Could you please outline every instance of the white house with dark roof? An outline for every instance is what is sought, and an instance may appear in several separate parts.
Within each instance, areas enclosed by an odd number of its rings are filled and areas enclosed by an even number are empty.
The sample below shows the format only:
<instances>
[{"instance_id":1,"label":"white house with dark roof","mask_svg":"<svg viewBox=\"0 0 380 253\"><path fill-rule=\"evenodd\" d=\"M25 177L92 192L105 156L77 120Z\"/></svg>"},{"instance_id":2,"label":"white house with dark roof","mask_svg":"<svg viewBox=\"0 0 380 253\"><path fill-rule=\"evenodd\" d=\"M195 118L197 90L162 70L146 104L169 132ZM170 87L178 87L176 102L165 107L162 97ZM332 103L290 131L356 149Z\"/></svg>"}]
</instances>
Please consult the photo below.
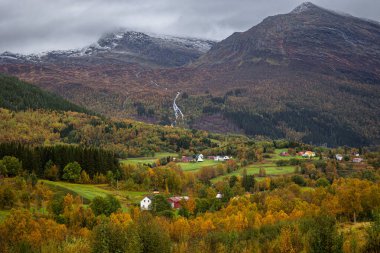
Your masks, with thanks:
<instances>
[{"instance_id":1,"label":"white house with dark roof","mask_svg":"<svg viewBox=\"0 0 380 253\"><path fill-rule=\"evenodd\" d=\"M141 210L150 210L151 208L152 201L149 197L145 197L142 201L141 199L140 206Z\"/></svg>"}]
</instances>

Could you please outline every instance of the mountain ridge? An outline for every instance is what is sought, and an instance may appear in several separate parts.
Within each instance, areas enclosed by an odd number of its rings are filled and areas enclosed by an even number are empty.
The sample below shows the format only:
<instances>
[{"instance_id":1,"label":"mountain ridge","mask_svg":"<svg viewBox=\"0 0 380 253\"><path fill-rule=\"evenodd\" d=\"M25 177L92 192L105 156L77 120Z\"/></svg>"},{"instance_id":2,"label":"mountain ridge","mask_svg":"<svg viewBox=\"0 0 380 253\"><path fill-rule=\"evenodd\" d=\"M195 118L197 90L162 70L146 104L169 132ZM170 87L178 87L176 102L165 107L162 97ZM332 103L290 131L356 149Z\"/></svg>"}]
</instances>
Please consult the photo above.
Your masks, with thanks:
<instances>
[{"instance_id":1,"label":"mountain ridge","mask_svg":"<svg viewBox=\"0 0 380 253\"><path fill-rule=\"evenodd\" d=\"M100 37L97 42L79 49L59 50L48 51L36 54L19 54L6 51L0 54L0 62L6 63L10 61L21 63L56 63L63 60L69 61L71 63L79 62L83 58L82 65L93 58L99 61L104 61L105 65L112 62L124 62L146 64L150 67L175 67L184 65L194 60L207 51L215 44L215 41L189 37L182 37L149 33L150 34L122 29L114 32L107 33Z\"/></svg>"},{"instance_id":2,"label":"mountain ridge","mask_svg":"<svg viewBox=\"0 0 380 253\"><path fill-rule=\"evenodd\" d=\"M299 140L306 142L334 145L367 145L380 143L380 44L380 25L306 4L298 8L297 13L280 14L266 18L259 24L244 32L236 33L212 46L209 51L179 67L169 67L158 64L145 64L144 62L124 60L125 55L119 55L121 59L103 61L97 58L87 61L80 60L51 62L41 64L21 63L0 63L0 72L8 73L37 84L41 87L62 95L68 99L98 112L117 117L129 117L153 123L170 124L173 120L172 102L178 91L183 91L177 102L185 116L185 126L210 130L216 125L221 132L243 132L247 134Z\"/></svg>"}]
</instances>

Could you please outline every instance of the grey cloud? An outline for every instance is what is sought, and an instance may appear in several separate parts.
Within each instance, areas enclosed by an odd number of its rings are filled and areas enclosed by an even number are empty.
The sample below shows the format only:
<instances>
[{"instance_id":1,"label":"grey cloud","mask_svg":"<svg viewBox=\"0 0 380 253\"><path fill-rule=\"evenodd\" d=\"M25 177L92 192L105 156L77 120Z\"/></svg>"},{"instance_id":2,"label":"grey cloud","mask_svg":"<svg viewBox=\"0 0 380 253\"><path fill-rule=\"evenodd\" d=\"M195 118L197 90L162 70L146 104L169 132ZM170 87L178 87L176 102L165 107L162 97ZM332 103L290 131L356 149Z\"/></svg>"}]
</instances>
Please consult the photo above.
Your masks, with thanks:
<instances>
[{"instance_id":1,"label":"grey cloud","mask_svg":"<svg viewBox=\"0 0 380 253\"><path fill-rule=\"evenodd\" d=\"M268 16L289 12L303 1L301 0L166 0L79 0L0 0L0 52L9 51L23 53L33 53L56 49L66 49L82 47L94 42L104 33L120 28L126 28L139 31L156 33L205 38L219 40L223 39L236 31L244 31L255 25ZM323 7L351 14L360 17L380 21L380 1L376 0L315 0L314 3Z\"/></svg>"}]
</instances>

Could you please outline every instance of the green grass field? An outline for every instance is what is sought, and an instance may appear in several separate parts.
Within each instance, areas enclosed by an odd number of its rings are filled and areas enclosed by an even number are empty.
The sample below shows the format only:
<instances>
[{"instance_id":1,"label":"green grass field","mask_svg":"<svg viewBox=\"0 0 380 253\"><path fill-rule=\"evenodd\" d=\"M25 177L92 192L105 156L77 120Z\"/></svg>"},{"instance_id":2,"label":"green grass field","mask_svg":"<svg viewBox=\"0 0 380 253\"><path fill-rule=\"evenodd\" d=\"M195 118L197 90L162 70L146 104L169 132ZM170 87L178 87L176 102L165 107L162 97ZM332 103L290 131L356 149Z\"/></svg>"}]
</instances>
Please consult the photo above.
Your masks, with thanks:
<instances>
[{"instance_id":1,"label":"green grass field","mask_svg":"<svg viewBox=\"0 0 380 253\"><path fill-rule=\"evenodd\" d=\"M152 163L156 161L158 159L163 157L167 157L169 156L177 158L179 154L173 153L156 153L155 157L147 157L129 158L121 161L121 163L126 164L139 164L139 163L143 164ZM218 162L213 160L205 159L204 162L199 162L195 163L191 162L186 163L180 162L176 163L181 167L183 171L194 171L198 170L203 167L216 165L221 162Z\"/></svg>"},{"instance_id":2,"label":"green grass field","mask_svg":"<svg viewBox=\"0 0 380 253\"><path fill-rule=\"evenodd\" d=\"M174 153L162 152L158 153L156 153L154 157L147 157L129 158L121 161L121 163L128 164L135 164L142 163L140 164L148 163L152 163L161 158L170 156L173 157L178 157L178 154Z\"/></svg>"},{"instance_id":3,"label":"green grass field","mask_svg":"<svg viewBox=\"0 0 380 253\"><path fill-rule=\"evenodd\" d=\"M271 158L267 158L264 160L270 161L285 160L289 160L293 158L300 159L308 159L298 155L294 156L283 156L279 155L283 152L287 152L289 150L287 149L277 149L276 148L275 153L271 154L273 153L268 154L272 157ZM317 157L314 157L310 159L317 159Z\"/></svg>"},{"instance_id":4,"label":"green grass field","mask_svg":"<svg viewBox=\"0 0 380 253\"><path fill-rule=\"evenodd\" d=\"M266 176L276 176L290 174L294 173L296 166L278 166L275 164L277 160L296 158L303 159L303 158L299 156L291 157L293 156L284 157L280 156L281 151L286 153L287 149L276 149L274 154L270 154L272 158L267 158L263 160L263 161L259 163L255 163L246 167L245 168L246 170L247 168L247 174L250 175L255 174L253 175L258 175L259 173L260 168L264 168L266 172ZM244 168L241 169L229 174L220 176L215 178L210 181L214 183L220 181L221 181L226 177L232 176L233 175L237 176L241 174ZM256 180L259 181L263 179L264 178L256 177Z\"/></svg>"},{"instance_id":5,"label":"green grass field","mask_svg":"<svg viewBox=\"0 0 380 253\"><path fill-rule=\"evenodd\" d=\"M206 159L202 162L192 162L184 163L180 162L176 164L180 165L183 171L194 171L198 170L203 167L209 166L213 166L218 164L222 162L219 162L217 161Z\"/></svg>"},{"instance_id":6,"label":"green grass field","mask_svg":"<svg viewBox=\"0 0 380 253\"><path fill-rule=\"evenodd\" d=\"M122 204L133 204L137 203L142 199L144 195L148 194L148 192L140 192L132 191L118 190L111 188L105 184L98 185L90 184L76 184L64 182L54 182L45 180L41 180L47 185L55 191L60 191L66 194L69 193L73 194L78 195L84 198L84 202L88 203L94 198L98 196L104 197L108 195L108 194L116 196L120 200Z\"/></svg>"},{"instance_id":7,"label":"green grass field","mask_svg":"<svg viewBox=\"0 0 380 253\"><path fill-rule=\"evenodd\" d=\"M266 172L266 176L276 176L289 174L294 173L295 169L295 166L283 166L279 167L275 166L271 166L259 165L256 164L245 167L234 172L229 174L220 176L215 178L210 181L214 183L220 181L222 181L224 177L229 177L233 175L237 176L241 174L243 170L243 169L247 169L247 174L250 175L256 175L256 179L259 181L263 178L258 177L259 172L260 168L264 168Z\"/></svg>"},{"instance_id":8,"label":"green grass field","mask_svg":"<svg viewBox=\"0 0 380 253\"><path fill-rule=\"evenodd\" d=\"M0 223L2 223L10 213L10 210L0 210Z\"/></svg>"}]
</instances>

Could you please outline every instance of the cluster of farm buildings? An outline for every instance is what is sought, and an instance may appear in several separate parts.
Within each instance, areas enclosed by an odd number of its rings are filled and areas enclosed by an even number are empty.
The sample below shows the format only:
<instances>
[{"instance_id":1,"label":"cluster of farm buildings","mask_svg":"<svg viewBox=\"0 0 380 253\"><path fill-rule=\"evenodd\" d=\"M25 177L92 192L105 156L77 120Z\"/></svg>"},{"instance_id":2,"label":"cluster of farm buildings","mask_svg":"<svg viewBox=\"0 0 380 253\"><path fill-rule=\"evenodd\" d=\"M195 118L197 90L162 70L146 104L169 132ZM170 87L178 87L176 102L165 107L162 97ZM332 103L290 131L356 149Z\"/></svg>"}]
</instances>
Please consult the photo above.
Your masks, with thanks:
<instances>
[{"instance_id":1,"label":"cluster of farm buildings","mask_svg":"<svg viewBox=\"0 0 380 253\"><path fill-rule=\"evenodd\" d=\"M177 209L181 208L182 203L189 200L189 197L187 196L175 196L167 198L167 202L170 204L172 209ZM143 198L140 202L140 209L143 210L152 210L152 206L154 199L155 195L150 195L152 196L147 196ZM216 199L220 199L223 197L221 193L218 193L215 197ZM156 194L158 193L157 191Z\"/></svg>"},{"instance_id":2,"label":"cluster of farm buildings","mask_svg":"<svg viewBox=\"0 0 380 253\"><path fill-rule=\"evenodd\" d=\"M310 151L306 151L304 152L302 151L297 153L298 156L301 156L305 158L311 158L316 156L315 152ZM351 161L354 163L361 163L363 160L358 153L355 153L354 156ZM339 161L343 161L344 157L344 156L340 154L336 154L335 157L336 160ZM291 155L287 152L282 152L281 151L280 156L286 157Z\"/></svg>"},{"instance_id":3,"label":"cluster of farm buildings","mask_svg":"<svg viewBox=\"0 0 380 253\"><path fill-rule=\"evenodd\" d=\"M202 155L204 154L196 154L198 155L190 156L182 156L180 162L202 162L206 159L217 161L222 161L220 162L226 161L231 159L233 157L225 156L209 156L206 158Z\"/></svg>"}]
</instances>

